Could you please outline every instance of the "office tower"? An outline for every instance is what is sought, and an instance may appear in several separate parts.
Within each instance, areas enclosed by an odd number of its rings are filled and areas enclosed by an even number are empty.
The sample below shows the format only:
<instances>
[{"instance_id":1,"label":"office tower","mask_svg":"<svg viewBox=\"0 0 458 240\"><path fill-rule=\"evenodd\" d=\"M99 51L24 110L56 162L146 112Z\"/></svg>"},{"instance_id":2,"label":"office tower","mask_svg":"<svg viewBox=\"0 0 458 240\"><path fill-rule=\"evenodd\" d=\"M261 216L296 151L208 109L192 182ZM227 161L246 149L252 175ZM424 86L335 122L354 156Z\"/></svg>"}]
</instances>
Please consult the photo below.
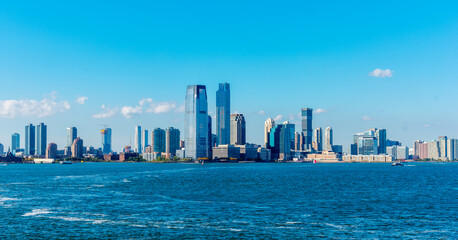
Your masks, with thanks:
<instances>
[{"instance_id":1,"label":"office tower","mask_svg":"<svg viewBox=\"0 0 458 240\"><path fill-rule=\"evenodd\" d=\"M134 145L134 152L138 153L142 153L142 149L141 140L142 135L141 126L136 126L135 128Z\"/></svg>"},{"instance_id":2,"label":"office tower","mask_svg":"<svg viewBox=\"0 0 458 240\"><path fill-rule=\"evenodd\" d=\"M313 109L309 108L303 108L302 110L301 108L302 116L302 131L304 134L304 149L309 150L311 149L312 139L312 130L313 132L312 125L312 117Z\"/></svg>"},{"instance_id":3,"label":"office tower","mask_svg":"<svg viewBox=\"0 0 458 240\"><path fill-rule=\"evenodd\" d=\"M375 136L377 140L378 148L378 152L379 154L383 154L386 153L386 147L387 147L386 143L387 139L386 134L386 129L374 129L375 131Z\"/></svg>"},{"instance_id":4,"label":"office tower","mask_svg":"<svg viewBox=\"0 0 458 240\"><path fill-rule=\"evenodd\" d=\"M428 158L431 159L438 160L440 156L439 149L439 142L433 140L428 142Z\"/></svg>"},{"instance_id":5,"label":"office tower","mask_svg":"<svg viewBox=\"0 0 458 240\"><path fill-rule=\"evenodd\" d=\"M35 126L34 126L31 124L25 126L25 151L24 155L35 155Z\"/></svg>"},{"instance_id":6,"label":"office tower","mask_svg":"<svg viewBox=\"0 0 458 240\"><path fill-rule=\"evenodd\" d=\"M79 137L77 137L74 141L71 147L72 157L77 158L82 158L83 156L83 140Z\"/></svg>"},{"instance_id":7,"label":"office tower","mask_svg":"<svg viewBox=\"0 0 458 240\"><path fill-rule=\"evenodd\" d=\"M291 135L290 140L291 140L291 144L290 145L292 150L294 149L295 139L295 124L293 123L288 122L290 121L284 121L283 124L284 125L288 128L289 128L289 131Z\"/></svg>"},{"instance_id":8,"label":"office tower","mask_svg":"<svg viewBox=\"0 0 458 240\"><path fill-rule=\"evenodd\" d=\"M295 132L295 140L294 149L297 151L302 151L304 150L303 147L304 136L302 132Z\"/></svg>"},{"instance_id":9,"label":"office tower","mask_svg":"<svg viewBox=\"0 0 458 240\"><path fill-rule=\"evenodd\" d=\"M166 148L165 152L168 156L169 158L173 156L176 156L176 150L179 150L180 148L180 132L179 130L172 127L170 127L166 129Z\"/></svg>"},{"instance_id":10,"label":"office tower","mask_svg":"<svg viewBox=\"0 0 458 240\"><path fill-rule=\"evenodd\" d=\"M267 148L269 147L269 143L270 139L269 135L272 128L275 127L275 122L272 118L268 118L265 122L265 127L264 131L265 135L265 147Z\"/></svg>"},{"instance_id":11,"label":"office tower","mask_svg":"<svg viewBox=\"0 0 458 240\"><path fill-rule=\"evenodd\" d=\"M289 128L282 124L279 124L274 127L271 130L269 134L270 135L269 144L269 149L271 149L271 153L272 159L285 160L289 160L291 159L291 155L290 136L291 136Z\"/></svg>"},{"instance_id":12,"label":"office tower","mask_svg":"<svg viewBox=\"0 0 458 240\"><path fill-rule=\"evenodd\" d=\"M322 145L322 131L321 127L319 127L314 130L314 141L316 144L315 150L319 152L321 152L323 150Z\"/></svg>"},{"instance_id":13,"label":"office tower","mask_svg":"<svg viewBox=\"0 0 458 240\"><path fill-rule=\"evenodd\" d=\"M454 139L447 139L447 154L448 160L452 161L456 159L455 149L456 141L458 140Z\"/></svg>"},{"instance_id":14,"label":"office tower","mask_svg":"<svg viewBox=\"0 0 458 240\"><path fill-rule=\"evenodd\" d=\"M143 151L149 144L149 140L148 142L149 136L149 131L145 129L146 130L143 130L142 139L142 143Z\"/></svg>"},{"instance_id":15,"label":"office tower","mask_svg":"<svg viewBox=\"0 0 458 240\"><path fill-rule=\"evenodd\" d=\"M104 155L105 154L110 154L112 151L112 129L110 128L106 128L101 130L102 151Z\"/></svg>"},{"instance_id":16,"label":"office tower","mask_svg":"<svg viewBox=\"0 0 458 240\"><path fill-rule=\"evenodd\" d=\"M212 134L211 142L211 146L213 147L217 147L218 145L218 138L216 134Z\"/></svg>"},{"instance_id":17,"label":"office tower","mask_svg":"<svg viewBox=\"0 0 458 240\"><path fill-rule=\"evenodd\" d=\"M208 115L208 119L207 123L208 127L208 132L207 136L208 144L208 157L209 159L213 159L212 144L212 119L210 115Z\"/></svg>"},{"instance_id":18,"label":"office tower","mask_svg":"<svg viewBox=\"0 0 458 240\"><path fill-rule=\"evenodd\" d=\"M43 124L45 123L41 123L36 126L36 135L37 135L36 139L37 151L37 155L44 156L46 155L47 141L47 126Z\"/></svg>"},{"instance_id":19,"label":"office tower","mask_svg":"<svg viewBox=\"0 0 458 240\"><path fill-rule=\"evenodd\" d=\"M442 160L446 160L448 157L447 152L448 154L447 143L448 139L447 136L440 136L438 140L439 144L439 158Z\"/></svg>"},{"instance_id":20,"label":"office tower","mask_svg":"<svg viewBox=\"0 0 458 240\"><path fill-rule=\"evenodd\" d=\"M13 135L12 133L12 137L11 150L14 155L16 152L16 150L20 149L20 135L18 133L14 133Z\"/></svg>"},{"instance_id":21,"label":"office tower","mask_svg":"<svg viewBox=\"0 0 458 240\"><path fill-rule=\"evenodd\" d=\"M333 129L331 127L327 127L325 130L325 136L324 149L327 151L333 151Z\"/></svg>"},{"instance_id":22,"label":"office tower","mask_svg":"<svg viewBox=\"0 0 458 240\"><path fill-rule=\"evenodd\" d=\"M165 152L166 148L166 131L160 128L155 128L152 132L152 141L151 145L153 146L153 151L158 153L162 153Z\"/></svg>"},{"instance_id":23,"label":"office tower","mask_svg":"<svg viewBox=\"0 0 458 240\"><path fill-rule=\"evenodd\" d=\"M55 143L51 143L47 146L46 153L46 158L48 159L52 159L56 158L57 154L57 145Z\"/></svg>"},{"instance_id":24,"label":"office tower","mask_svg":"<svg viewBox=\"0 0 458 240\"><path fill-rule=\"evenodd\" d=\"M421 144L424 142L420 140L416 140L415 142L414 140L413 147L414 151L414 155L419 156L420 154L420 150Z\"/></svg>"},{"instance_id":25,"label":"office tower","mask_svg":"<svg viewBox=\"0 0 458 240\"><path fill-rule=\"evenodd\" d=\"M218 145L230 144L230 87L229 83L220 83L216 95L216 128L218 140Z\"/></svg>"},{"instance_id":26,"label":"office tower","mask_svg":"<svg viewBox=\"0 0 458 240\"><path fill-rule=\"evenodd\" d=\"M209 158L208 145L208 109L206 87L203 85L189 85L187 88L185 106L185 154L185 158L195 159L196 160L200 158Z\"/></svg>"},{"instance_id":27,"label":"office tower","mask_svg":"<svg viewBox=\"0 0 458 240\"><path fill-rule=\"evenodd\" d=\"M4 145L0 143L0 156L3 156L4 154Z\"/></svg>"},{"instance_id":28,"label":"office tower","mask_svg":"<svg viewBox=\"0 0 458 240\"><path fill-rule=\"evenodd\" d=\"M246 123L243 114L231 114L230 117L231 117L230 144L233 145L242 145L246 144Z\"/></svg>"},{"instance_id":29,"label":"office tower","mask_svg":"<svg viewBox=\"0 0 458 240\"><path fill-rule=\"evenodd\" d=\"M408 147L404 146L395 146L396 148L396 159L403 160L408 159L409 154L409 150Z\"/></svg>"},{"instance_id":30,"label":"office tower","mask_svg":"<svg viewBox=\"0 0 458 240\"><path fill-rule=\"evenodd\" d=\"M71 147L74 141L77 137L77 128L75 127L70 127L68 128L67 129L67 146L70 147Z\"/></svg>"},{"instance_id":31,"label":"office tower","mask_svg":"<svg viewBox=\"0 0 458 240\"><path fill-rule=\"evenodd\" d=\"M375 137L362 137L358 139L358 155L378 155L378 150L377 141Z\"/></svg>"}]
</instances>

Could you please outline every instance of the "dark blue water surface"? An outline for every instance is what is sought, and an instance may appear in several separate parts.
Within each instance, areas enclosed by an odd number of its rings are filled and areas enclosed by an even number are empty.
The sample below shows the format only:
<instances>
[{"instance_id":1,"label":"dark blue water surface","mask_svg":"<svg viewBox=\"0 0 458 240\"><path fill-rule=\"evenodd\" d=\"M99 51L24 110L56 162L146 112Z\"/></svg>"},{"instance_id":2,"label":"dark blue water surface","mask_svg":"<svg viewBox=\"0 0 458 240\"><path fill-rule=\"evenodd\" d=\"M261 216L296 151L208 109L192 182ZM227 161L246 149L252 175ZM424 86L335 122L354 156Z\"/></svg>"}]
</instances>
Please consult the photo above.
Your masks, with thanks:
<instances>
[{"instance_id":1,"label":"dark blue water surface","mask_svg":"<svg viewBox=\"0 0 458 240\"><path fill-rule=\"evenodd\" d=\"M69 238L73 239L102 238L119 238L123 239L140 238L172 238L176 239L213 238L254 238L265 239L330 238L439 238L452 239L458 237L458 163L411 163L403 167L393 167L384 163L351 164L180 164L126 163L79 163L70 165L34 165L30 164L0 166L0 237L12 239L37 238Z\"/></svg>"}]
</instances>

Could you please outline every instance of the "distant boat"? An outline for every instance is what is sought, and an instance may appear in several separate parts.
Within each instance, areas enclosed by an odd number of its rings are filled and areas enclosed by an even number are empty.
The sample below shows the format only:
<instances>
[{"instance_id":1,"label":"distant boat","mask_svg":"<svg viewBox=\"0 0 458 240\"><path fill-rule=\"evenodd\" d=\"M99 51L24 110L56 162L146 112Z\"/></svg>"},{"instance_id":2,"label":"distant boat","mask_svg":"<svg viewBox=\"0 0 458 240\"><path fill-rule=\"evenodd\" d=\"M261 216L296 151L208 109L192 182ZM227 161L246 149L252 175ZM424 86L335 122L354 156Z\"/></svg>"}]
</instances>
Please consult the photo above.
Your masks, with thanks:
<instances>
[{"instance_id":1,"label":"distant boat","mask_svg":"<svg viewBox=\"0 0 458 240\"><path fill-rule=\"evenodd\" d=\"M72 164L72 162L70 161L60 161L60 164Z\"/></svg>"},{"instance_id":2,"label":"distant boat","mask_svg":"<svg viewBox=\"0 0 458 240\"><path fill-rule=\"evenodd\" d=\"M405 166L400 162L394 162L396 163L392 163L391 166Z\"/></svg>"}]
</instances>

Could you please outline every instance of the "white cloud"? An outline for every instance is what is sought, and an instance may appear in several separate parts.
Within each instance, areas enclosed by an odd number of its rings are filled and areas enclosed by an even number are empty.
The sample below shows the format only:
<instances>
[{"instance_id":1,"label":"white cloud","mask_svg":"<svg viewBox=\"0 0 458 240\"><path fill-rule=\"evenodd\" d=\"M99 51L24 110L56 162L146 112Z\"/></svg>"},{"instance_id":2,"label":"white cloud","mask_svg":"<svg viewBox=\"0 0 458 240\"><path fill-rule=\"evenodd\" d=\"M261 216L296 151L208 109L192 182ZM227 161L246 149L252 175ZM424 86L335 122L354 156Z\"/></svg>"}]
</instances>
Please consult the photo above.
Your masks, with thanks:
<instances>
[{"instance_id":1,"label":"white cloud","mask_svg":"<svg viewBox=\"0 0 458 240\"><path fill-rule=\"evenodd\" d=\"M430 124L424 124L425 129L426 128L429 128L430 126Z\"/></svg>"},{"instance_id":2,"label":"white cloud","mask_svg":"<svg viewBox=\"0 0 458 240\"><path fill-rule=\"evenodd\" d=\"M0 100L0 118L14 118L19 116L26 117L44 117L67 111L71 108L70 104L66 101L56 101L56 92L52 92L49 96L45 96L42 100L32 100L28 99L16 100Z\"/></svg>"},{"instance_id":3,"label":"white cloud","mask_svg":"<svg viewBox=\"0 0 458 240\"><path fill-rule=\"evenodd\" d=\"M367 116L363 116L362 119L364 121L369 121L373 120L371 117Z\"/></svg>"},{"instance_id":4,"label":"white cloud","mask_svg":"<svg viewBox=\"0 0 458 240\"><path fill-rule=\"evenodd\" d=\"M257 113L260 115L265 115L265 111L261 110Z\"/></svg>"},{"instance_id":5,"label":"white cloud","mask_svg":"<svg viewBox=\"0 0 458 240\"><path fill-rule=\"evenodd\" d=\"M320 114L328 112L329 111L321 108L319 108L315 110L315 114Z\"/></svg>"},{"instance_id":6,"label":"white cloud","mask_svg":"<svg viewBox=\"0 0 458 240\"><path fill-rule=\"evenodd\" d=\"M383 70L378 68L369 73L369 76L377 77L379 78L392 77L393 73L394 72L389 69L387 69Z\"/></svg>"},{"instance_id":7,"label":"white cloud","mask_svg":"<svg viewBox=\"0 0 458 240\"><path fill-rule=\"evenodd\" d=\"M283 118L283 116L281 115L277 115L273 120L277 122L282 120Z\"/></svg>"},{"instance_id":8,"label":"white cloud","mask_svg":"<svg viewBox=\"0 0 458 240\"><path fill-rule=\"evenodd\" d=\"M107 107L104 105L101 106L101 107L103 111L101 113L95 114L91 117L96 118L108 118L113 116L118 112L118 108L113 108Z\"/></svg>"},{"instance_id":9,"label":"white cloud","mask_svg":"<svg viewBox=\"0 0 458 240\"><path fill-rule=\"evenodd\" d=\"M126 118L132 118L133 115L141 114L143 111L141 106L131 107L133 106L125 106L121 108L121 114Z\"/></svg>"},{"instance_id":10,"label":"white cloud","mask_svg":"<svg viewBox=\"0 0 458 240\"><path fill-rule=\"evenodd\" d=\"M88 98L89 97L82 96L80 98L79 96L76 100L76 103L80 104L84 104L86 100L87 102Z\"/></svg>"}]
</instances>

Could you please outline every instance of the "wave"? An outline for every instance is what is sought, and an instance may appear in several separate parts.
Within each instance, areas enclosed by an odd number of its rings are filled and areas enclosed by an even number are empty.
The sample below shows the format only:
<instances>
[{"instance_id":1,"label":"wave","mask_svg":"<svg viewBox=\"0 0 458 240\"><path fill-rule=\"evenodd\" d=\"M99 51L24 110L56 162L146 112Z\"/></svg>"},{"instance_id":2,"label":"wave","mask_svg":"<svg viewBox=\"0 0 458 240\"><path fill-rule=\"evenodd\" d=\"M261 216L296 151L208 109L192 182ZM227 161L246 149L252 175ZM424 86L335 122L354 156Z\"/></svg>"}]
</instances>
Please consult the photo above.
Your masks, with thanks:
<instances>
[{"instance_id":1,"label":"wave","mask_svg":"<svg viewBox=\"0 0 458 240\"><path fill-rule=\"evenodd\" d=\"M53 213L47 209L42 208L40 209L33 209L32 212L26 213L22 215L23 217L32 216L48 214L49 214Z\"/></svg>"}]
</instances>

